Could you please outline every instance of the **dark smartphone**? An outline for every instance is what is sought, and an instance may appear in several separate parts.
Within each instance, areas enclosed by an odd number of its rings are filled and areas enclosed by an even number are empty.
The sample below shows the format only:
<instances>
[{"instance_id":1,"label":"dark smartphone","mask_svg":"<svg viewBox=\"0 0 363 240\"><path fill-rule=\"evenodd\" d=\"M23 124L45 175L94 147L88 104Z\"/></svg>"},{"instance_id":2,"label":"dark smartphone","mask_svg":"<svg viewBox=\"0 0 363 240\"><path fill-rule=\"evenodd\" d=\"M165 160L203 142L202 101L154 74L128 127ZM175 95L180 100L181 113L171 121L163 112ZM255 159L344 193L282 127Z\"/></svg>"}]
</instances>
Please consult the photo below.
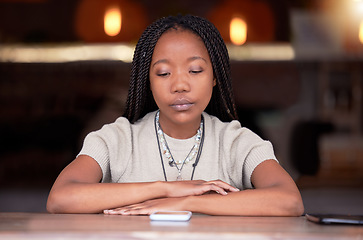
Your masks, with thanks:
<instances>
[{"instance_id":1,"label":"dark smartphone","mask_svg":"<svg viewBox=\"0 0 363 240\"><path fill-rule=\"evenodd\" d=\"M308 220L316 223L325 224L346 224L363 225L363 216L361 215L348 215L330 214L305 214L305 216Z\"/></svg>"}]
</instances>

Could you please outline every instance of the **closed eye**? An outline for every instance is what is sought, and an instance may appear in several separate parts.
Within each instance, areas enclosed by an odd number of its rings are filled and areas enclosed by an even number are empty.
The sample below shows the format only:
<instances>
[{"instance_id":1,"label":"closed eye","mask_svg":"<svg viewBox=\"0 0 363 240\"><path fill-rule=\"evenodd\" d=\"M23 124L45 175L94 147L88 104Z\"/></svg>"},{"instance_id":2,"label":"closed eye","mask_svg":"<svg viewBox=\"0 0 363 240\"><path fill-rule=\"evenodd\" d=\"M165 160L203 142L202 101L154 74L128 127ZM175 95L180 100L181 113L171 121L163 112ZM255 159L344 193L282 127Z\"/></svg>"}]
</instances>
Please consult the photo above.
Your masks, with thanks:
<instances>
[{"instance_id":1,"label":"closed eye","mask_svg":"<svg viewBox=\"0 0 363 240\"><path fill-rule=\"evenodd\" d=\"M191 70L190 73L195 74L197 74L203 72L203 70Z\"/></svg>"},{"instance_id":2,"label":"closed eye","mask_svg":"<svg viewBox=\"0 0 363 240\"><path fill-rule=\"evenodd\" d=\"M171 74L167 72L163 73L161 73L155 74L160 77L165 77Z\"/></svg>"}]
</instances>

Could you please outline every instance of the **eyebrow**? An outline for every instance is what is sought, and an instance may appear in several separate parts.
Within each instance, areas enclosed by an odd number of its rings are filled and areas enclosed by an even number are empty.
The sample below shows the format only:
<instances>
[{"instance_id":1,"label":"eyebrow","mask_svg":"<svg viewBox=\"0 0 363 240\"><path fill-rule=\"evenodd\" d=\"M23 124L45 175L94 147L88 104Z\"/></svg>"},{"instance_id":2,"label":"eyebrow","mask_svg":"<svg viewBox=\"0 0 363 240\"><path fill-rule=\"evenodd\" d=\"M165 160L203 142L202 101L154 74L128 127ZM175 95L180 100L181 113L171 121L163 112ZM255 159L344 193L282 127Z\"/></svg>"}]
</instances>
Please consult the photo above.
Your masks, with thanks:
<instances>
[{"instance_id":1,"label":"eyebrow","mask_svg":"<svg viewBox=\"0 0 363 240\"><path fill-rule=\"evenodd\" d=\"M196 60L202 60L207 63L207 60L202 57L198 56L195 56L188 58L189 63L190 62Z\"/></svg>"},{"instance_id":2,"label":"eyebrow","mask_svg":"<svg viewBox=\"0 0 363 240\"><path fill-rule=\"evenodd\" d=\"M158 64L161 63L169 63L169 60L165 59L161 59L157 61L153 64L152 63L152 67L153 67Z\"/></svg>"},{"instance_id":3,"label":"eyebrow","mask_svg":"<svg viewBox=\"0 0 363 240\"><path fill-rule=\"evenodd\" d=\"M201 60L207 63L207 60L205 58L198 56L192 56L194 57L190 57L186 60L189 62L191 62L197 60ZM152 68L153 67L158 64L161 63L167 63L171 62L167 59L161 59L152 64Z\"/></svg>"}]
</instances>

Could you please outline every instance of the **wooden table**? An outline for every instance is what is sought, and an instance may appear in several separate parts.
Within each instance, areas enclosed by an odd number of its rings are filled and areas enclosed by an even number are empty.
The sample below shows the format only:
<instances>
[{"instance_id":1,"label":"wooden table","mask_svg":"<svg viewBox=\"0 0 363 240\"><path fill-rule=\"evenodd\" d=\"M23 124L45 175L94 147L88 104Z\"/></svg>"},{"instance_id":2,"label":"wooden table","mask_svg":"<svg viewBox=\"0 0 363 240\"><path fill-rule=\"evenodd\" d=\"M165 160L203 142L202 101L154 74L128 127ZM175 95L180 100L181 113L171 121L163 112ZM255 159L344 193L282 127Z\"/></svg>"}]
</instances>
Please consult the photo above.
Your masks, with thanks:
<instances>
[{"instance_id":1,"label":"wooden table","mask_svg":"<svg viewBox=\"0 0 363 240\"><path fill-rule=\"evenodd\" d=\"M363 239L363 227L359 226L327 225L327 226L315 224L308 221L303 217L219 217L194 214L190 222L176 223L151 222L147 216L111 216L100 214L58 214L36 213L0 213L0 239L5 239L9 240L18 239L109 239L155 239L159 240L170 239L196 239L200 240L213 239L217 240L232 239L247 239L251 240L262 239L353 239Z\"/></svg>"}]
</instances>

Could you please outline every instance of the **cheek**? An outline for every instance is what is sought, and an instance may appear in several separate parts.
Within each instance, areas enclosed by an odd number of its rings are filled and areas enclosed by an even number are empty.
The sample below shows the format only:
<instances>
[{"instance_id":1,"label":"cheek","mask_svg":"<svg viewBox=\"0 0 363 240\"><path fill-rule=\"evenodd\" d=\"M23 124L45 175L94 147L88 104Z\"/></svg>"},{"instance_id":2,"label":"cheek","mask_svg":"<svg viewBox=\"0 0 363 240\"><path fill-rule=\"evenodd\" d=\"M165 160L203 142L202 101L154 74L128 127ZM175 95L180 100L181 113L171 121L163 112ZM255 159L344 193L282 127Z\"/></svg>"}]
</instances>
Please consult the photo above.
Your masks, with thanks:
<instances>
[{"instance_id":1,"label":"cheek","mask_svg":"<svg viewBox=\"0 0 363 240\"><path fill-rule=\"evenodd\" d=\"M209 93L208 91L209 97L209 102L212 96L212 92L213 94L214 89L216 86L216 80L213 76L213 79L211 83L209 85L209 89L208 87Z\"/></svg>"},{"instance_id":2,"label":"cheek","mask_svg":"<svg viewBox=\"0 0 363 240\"><path fill-rule=\"evenodd\" d=\"M156 102L157 93L157 89L155 85L154 83L153 85L153 82L150 78L150 89L153 97Z\"/></svg>"},{"instance_id":3,"label":"cheek","mask_svg":"<svg viewBox=\"0 0 363 240\"><path fill-rule=\"evenodd\" d=\"M154 85L155 80L149 75L149 83L150 89L153 93L155 86L154 87L155 83Z\"/></svg>"},{"instance_id":4,"label":"cheek","mask_svg":"<svg viewBox=\"0 0 363 240\"><path fill-rule=\"evenodd\" d=\"M213 74L212 74L208 77L208 81L206 81L205 89L211 92L209 93L211 94L213 90L216 85L216 79L215 79Z\"/></svg>"},{"instance_id":5,"label":"cheek","mask_svg":"<svg viewBox=\"0 0 363 240\"><path fill-rule=\"evenodd\" d=\"M156 83L151 81L150 84L150 88L154 99L158 106L165 100L162 99L165 99L165 94L162 93L166 90L164 90L162 85Z\"/></svg>"},{"instance_id":6,"label":"cheek","mask_svg":"<svg viewBox=\"0 0 363 240\"><path fill-rule=\"evenodd\" d=\"M150 79L150 89L153 95L157 94L157 93L160 88L159 86L158 88L158 84L156 80L152 78L148 78Z\"/></svg>"},{"instance_id":7,"label":"cheek","mask_svg":"<svg viewBox=\"0 0 363 240\"><path fill-rule=\"evenodd\" d=\"M213 90L214 86L214 81L209 78L207 78L209 79L202 82L205 84L201 84L198 86L199 92L199 96L203 96L204 101L207 103L209 102L212 95Z\"/></svg>"}]
</instances>

